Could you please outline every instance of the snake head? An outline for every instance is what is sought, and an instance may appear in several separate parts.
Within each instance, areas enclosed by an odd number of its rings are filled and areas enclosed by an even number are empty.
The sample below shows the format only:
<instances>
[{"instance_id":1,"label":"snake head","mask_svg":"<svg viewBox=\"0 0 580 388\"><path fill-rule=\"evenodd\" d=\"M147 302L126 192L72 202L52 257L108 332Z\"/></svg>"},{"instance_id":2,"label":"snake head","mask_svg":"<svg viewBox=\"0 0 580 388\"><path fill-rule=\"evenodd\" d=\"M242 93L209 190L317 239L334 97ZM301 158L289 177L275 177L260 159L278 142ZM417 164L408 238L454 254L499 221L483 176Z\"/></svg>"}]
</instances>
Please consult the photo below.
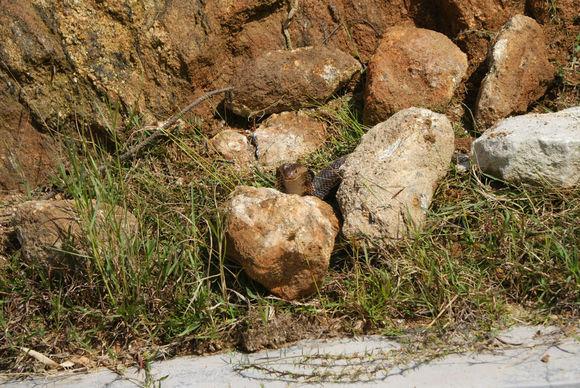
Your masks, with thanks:
<instances>
[{"instance_id":1,"label":"snake head","mask_svg":"<svg viewBox=\"0 0 580 388\"><path fill-rule=\"evenodd\" d=\"M277 176L279 188L288 194L293 194L304 195L312 192L312 185L313 173L304 165L297 163L286 163L277 168Z\"/></svg>"}]
</instances>

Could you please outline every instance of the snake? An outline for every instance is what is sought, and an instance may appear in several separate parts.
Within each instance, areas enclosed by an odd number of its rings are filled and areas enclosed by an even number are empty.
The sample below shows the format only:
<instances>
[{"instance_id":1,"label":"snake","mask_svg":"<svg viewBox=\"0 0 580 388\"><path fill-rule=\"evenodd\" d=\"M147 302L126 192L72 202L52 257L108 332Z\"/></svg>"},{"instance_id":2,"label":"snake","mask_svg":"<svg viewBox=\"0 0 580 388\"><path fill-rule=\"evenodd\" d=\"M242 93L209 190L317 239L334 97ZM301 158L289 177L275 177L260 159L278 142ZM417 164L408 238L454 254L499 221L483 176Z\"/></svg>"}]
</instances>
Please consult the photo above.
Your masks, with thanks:
<instances>
[{"instance_id":1,"label":"snake","mask_svg":"<svg viewBox=\"0 0 580 388\"><path fill-rule=\"evenodd\" d=\"M315 196L322 199L327 198L341 182L342 178L340 168L346 160L346 155L337 159L316 174L311 169L300 163L285 163L278 167L276 175L277 179L277 187L286 194L306 195Z\"/></svg>"}]
</instances>

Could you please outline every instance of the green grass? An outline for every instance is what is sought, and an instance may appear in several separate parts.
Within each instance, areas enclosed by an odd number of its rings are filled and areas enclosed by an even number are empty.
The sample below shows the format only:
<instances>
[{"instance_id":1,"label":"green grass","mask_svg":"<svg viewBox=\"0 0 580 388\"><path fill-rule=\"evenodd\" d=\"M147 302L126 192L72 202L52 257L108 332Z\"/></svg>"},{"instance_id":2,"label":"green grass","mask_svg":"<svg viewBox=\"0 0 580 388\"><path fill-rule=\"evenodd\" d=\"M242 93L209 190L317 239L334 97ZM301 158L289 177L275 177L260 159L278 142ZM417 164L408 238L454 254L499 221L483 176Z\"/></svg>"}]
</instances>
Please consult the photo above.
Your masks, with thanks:
<instances>
[{"instance_id":1,"label":"green grass","mask_svg":"<svg viewBox=\"0 0 580 388\"><path fill-rule=\"evenodd\" d=\"M122 165L94 142L68 140L69 160L55 181L66 197L77 201L85 234L85 249L69 254L83 264L73 271L74 276L50 277L40 268L23 263L16 248L9 251L9 264L0 270L0 369L21 372L33 371L32 365L17 348L27 346L62 361L70 354L85 355L103 365L132 361L146 352L148 358L235 345L242 329L251 324L249 312L254 308L271 309L300 318L339 320L341 333L402 333L412 327L439 333L469 327L487 330L513 320L531 322L577 317L580 286L579 250L580 232L580 191L561 191L543 188L511 187L474 173L462 175L452 170L439 186L424 229L396 246L357 252L339 239L326 281L319 294L299 303L289 303L273 298L225 257L224 223L220 208L236 185L273 186L273 174L256 170L244 173L227 162L216 161L206 150L206 140L200 122L173 132L164 143L153 148L132 163ZM352 151L366 130L347 103L334 108L321 108L317 115L326 120L333 135L325 148L306 160L317 169L336 157ZM106 203L130 210L140 222L139 234L128 238L111 215L104 226L95 218L95 209L106 209Z\"/></svg>"}]
</instances>

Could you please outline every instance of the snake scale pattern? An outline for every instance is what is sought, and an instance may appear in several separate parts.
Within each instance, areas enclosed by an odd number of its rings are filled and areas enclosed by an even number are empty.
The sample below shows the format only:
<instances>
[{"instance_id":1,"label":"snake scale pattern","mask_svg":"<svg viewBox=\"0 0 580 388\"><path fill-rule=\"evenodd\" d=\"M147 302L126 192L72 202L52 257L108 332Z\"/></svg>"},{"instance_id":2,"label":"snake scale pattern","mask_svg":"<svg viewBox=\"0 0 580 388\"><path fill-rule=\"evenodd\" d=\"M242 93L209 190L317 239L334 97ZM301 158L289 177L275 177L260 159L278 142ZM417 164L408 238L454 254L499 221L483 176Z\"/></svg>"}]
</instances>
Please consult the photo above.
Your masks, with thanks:
<instances>
[{"instance_id":1,"label":"snake scale pattern","mask_svg":"<svg viewBox=\"0 0 580 388\"><path fill-rule=\"evenodd\" d=\"M288 163L284 164L277 169L277 185L280 190L288 194L307 195L312 195L322 199L327 198L341 182L340 168L346 160L346 155L335 160L328 166L315 174L305 166L299 163Z\"/></svg>"}]
</instances>

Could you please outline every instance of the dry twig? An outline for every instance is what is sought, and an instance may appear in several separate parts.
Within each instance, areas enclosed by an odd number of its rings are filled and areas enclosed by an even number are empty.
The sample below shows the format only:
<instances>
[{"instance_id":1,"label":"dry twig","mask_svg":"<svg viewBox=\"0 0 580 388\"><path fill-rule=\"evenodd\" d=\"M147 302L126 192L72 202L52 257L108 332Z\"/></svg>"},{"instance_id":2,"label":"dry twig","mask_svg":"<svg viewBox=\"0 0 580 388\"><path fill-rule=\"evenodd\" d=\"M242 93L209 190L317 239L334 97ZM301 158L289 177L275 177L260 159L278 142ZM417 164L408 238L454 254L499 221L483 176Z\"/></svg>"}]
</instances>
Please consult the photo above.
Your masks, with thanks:
<instances>
[{"instance_id":1,"label":"dry twig","mask_svg":"<svg viewBox=\"0 0 580 388\"><path fill-rule=\"evenodd\" d=\"M227 88L216 89L206 93L195 100L176 114L172 116L167 120L154 128L154 132L148 137L143 140L120 155L119 160L121 162L125 162L134 158L142 150L151 144L157 139L166 134L166 131L172 127L187 113L197 105L215 95L226 92L231 91L233 87L225 87ZM107 167L103 165L99 168L99 172L103 170Z\"/></svg>"}]
</instances>

